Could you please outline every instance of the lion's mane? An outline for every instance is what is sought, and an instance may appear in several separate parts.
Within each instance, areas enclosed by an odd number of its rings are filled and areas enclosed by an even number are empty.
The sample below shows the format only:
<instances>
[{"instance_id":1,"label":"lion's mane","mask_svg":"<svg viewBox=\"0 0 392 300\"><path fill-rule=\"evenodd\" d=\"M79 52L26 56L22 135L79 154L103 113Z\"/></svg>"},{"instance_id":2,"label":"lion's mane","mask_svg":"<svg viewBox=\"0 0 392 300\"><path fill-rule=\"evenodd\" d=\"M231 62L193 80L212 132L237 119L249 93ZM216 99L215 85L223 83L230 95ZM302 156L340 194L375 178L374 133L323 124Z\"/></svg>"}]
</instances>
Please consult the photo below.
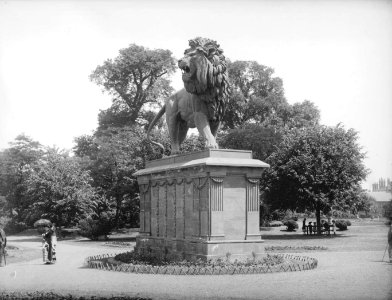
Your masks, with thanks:
<instances>
[{"instance_id":1,"label":"lion's mane","mask_svg":"<svg viewBox=\"0 0 392 300\"><path fill-rule=\"evenodd\" d=\"M230 91L226 61L222 50L217 42L206 38L198 37L189 41L190 48L184 51L185 57L192 52L197 51L198 55L203 55L205 59L199 59L198 61L196 77L198 79L190 82L184 82L185 89L190 93L198 95L202 101L206 102L208 110L208 118L213 121L221 121L225 111L225 107Z\"/></svg>"}]
</instances>

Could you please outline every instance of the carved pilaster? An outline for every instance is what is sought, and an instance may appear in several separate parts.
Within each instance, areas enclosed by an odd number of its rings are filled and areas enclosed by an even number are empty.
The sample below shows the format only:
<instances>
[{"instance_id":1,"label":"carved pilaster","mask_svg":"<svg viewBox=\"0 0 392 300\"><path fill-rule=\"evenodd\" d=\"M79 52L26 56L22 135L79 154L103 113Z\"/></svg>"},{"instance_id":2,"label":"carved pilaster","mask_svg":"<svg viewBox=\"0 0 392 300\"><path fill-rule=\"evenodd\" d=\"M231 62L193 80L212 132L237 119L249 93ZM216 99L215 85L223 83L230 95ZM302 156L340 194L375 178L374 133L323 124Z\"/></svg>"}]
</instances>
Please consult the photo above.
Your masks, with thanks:
<instances>
[{"instance_id":1,"label":"carved pilaster","mask_svg":"<svg viewBox=\"0 0 392 300\"><path fill-rule=\"evenodd\" d=\"M223 211L223 178L221 177L211 177L210 186L210 195L211 207L211 211Z\"/></svg>"},{"instance_id":2,"label":"carved pilaster","mask_svg":"<svg viewBox=\"0 0 392 300\"><path fill-rule=\"evenodd\" d=\"M251 212L252 211L259 211L259 179L255 178L247 178L246 192L247 210L247 211Z\"/></svg>"},{"instance_id":3,"label":"carved pilaster","mask_svg":"<svg viewBox=\"0 0 392 300\"><path fill-rule=\"evenodd\" d=\"M148 198L149 187L150 189L149 182L145 184L139 184L140 196L140 232L143 234L147 233L147 227L150 228L148 227L150 226L146 226L149 221L148 204L149 196Z\"/></svg>"},{"instance_id":4,"label":"carved pilaster","mask_svg":"<svg viewBox=\"0 0 392 300\"><path fill-rule=\"evenodd\" d=\"M259 178L247 178L246 187L246 240L257 240L261 239L259 228Z\"/></svg>"}]
</instances>

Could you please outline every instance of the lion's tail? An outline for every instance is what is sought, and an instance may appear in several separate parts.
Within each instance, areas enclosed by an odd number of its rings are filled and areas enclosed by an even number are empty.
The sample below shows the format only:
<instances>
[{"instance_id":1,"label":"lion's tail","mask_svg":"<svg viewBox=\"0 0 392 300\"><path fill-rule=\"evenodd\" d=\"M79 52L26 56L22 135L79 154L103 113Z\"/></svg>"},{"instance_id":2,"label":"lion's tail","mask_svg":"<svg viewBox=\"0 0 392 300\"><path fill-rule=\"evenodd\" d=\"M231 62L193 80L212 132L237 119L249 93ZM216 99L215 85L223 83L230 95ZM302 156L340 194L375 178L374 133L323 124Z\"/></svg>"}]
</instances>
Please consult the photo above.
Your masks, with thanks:
<instances>
[{"instance_id":1,"label":"lion's tail","mask_svg":"<svg viewBox=\"0 0 392 300\"><path fill-rule=\"evenodd\" d=\"M164 153L165 149L163 145L162 144L151 140L150 137L150 133L152 129L160 118L162 117L165 112L166 106L165 104L154 118L150 124L147 131L147 140L151 143L161 148L162 149L162 153Z\"/></svg>"}]
</instances>

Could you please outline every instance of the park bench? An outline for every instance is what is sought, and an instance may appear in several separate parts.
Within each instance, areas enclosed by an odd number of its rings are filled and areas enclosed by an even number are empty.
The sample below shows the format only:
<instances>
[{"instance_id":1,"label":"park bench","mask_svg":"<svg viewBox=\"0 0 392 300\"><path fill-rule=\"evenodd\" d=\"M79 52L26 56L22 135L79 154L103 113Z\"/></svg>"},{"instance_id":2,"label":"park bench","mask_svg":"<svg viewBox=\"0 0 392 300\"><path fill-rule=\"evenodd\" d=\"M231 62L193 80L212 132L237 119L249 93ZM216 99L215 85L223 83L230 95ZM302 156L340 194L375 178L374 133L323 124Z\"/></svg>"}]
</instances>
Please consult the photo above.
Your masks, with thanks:
<instances>
[{"instance_id":1,"label":"park bench","mask_svg":"<svg viewBox=\"0 0 392 300\"><path fill-rule=\"evenodd\" d=\"M313 226L306 225L303 229L304 234L309 235L317 234L317 225L311 225ZM321 234L323 234L330 235L331 231L332 225L329 225L328 229L327 229L323 226L321 226Z\"/></svg>"}]
</instances>

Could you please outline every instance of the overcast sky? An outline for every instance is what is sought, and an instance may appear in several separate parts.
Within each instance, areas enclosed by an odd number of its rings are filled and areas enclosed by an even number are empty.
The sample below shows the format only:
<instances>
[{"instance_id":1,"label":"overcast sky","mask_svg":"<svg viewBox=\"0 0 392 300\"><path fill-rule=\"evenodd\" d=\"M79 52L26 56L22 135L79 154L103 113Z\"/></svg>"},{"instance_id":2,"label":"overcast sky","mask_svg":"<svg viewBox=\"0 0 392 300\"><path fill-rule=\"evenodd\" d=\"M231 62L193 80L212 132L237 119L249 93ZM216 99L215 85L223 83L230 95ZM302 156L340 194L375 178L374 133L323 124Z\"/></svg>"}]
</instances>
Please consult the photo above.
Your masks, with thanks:
<instances>
[{"instance_id":1,"label":"overcast sky","mask_svg":"<svg viewBox=\"0 0 392 300\"><path fill-rule=\"evenodd\" d=\"M342 122L346 128L353 128L359 132L360 142L367 154L366 165L372 172L363 186L367 188L381 177L392 177L392 1L211 1L61 1L0 1L0 149L4 149L19 133L24 133L45 145L71 149L74 137L91 133L97 127L97 116L100 109L105 109L111 105L111 97L101 93L101 89L88 79L89 74L106 59L117 57L119 49L124 48L133 43L153 49L159 48L171 50L176 58L180 58L188 45L188 40L197 36L212 38L218 41L230 60L255 60L259 63L274 68L275 74L283 79L286 96L290 104L308 99L315 103L321 111L321 123L332 126ZM180 73L172 77L174 88L181 88Z\"/></svg>"}]
</instances>

